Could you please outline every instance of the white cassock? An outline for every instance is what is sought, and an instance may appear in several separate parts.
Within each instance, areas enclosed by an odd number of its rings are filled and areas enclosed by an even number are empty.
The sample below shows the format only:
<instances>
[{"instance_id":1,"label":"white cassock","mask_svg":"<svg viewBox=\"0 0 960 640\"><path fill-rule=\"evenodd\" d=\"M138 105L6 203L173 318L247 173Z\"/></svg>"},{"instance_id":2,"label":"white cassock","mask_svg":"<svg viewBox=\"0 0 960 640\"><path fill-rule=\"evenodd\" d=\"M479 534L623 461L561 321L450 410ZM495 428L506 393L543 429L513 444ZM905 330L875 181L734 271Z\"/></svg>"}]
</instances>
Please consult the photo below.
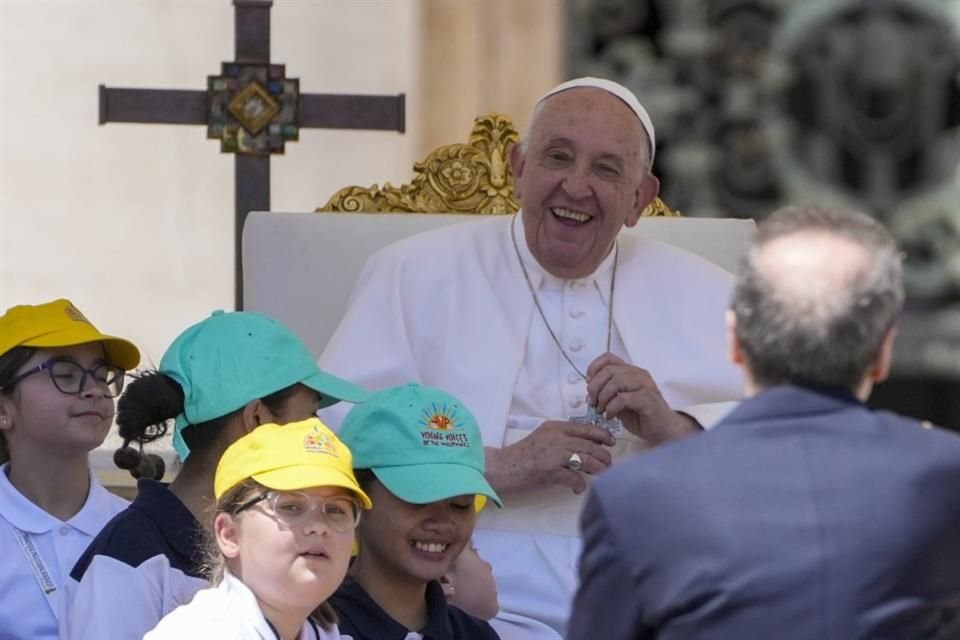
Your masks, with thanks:
<instances>
[{"instance_id":1,"label":"white cassock","mask_svg":"<svg viewBox=\"0 0 960 640\"><path fill-rule=\"evenodd\" d=\"M586 383L561 355L536 309L511 239L510 225L514 224L518 246L545 315L564 350L581 371L606 350L610 285L614 264L613 251L590 278L563 280L544 272L527 248L519 218L505 216L432 230L387 246L372 256L357 279L346 315L318 361L321 368L372 389L413 381L445 389L463 401L478 419L486 446L500 447L520 440L543 421L569 418L586 413ZM631 364L648 369L670 407L687 412L710 426L742 396L742 377L726 358L724 316L732 283L732 274L691 253L631 234L620 233L614 296L611 351ZM560 487L507 498L504 510L489 507L480 512L474 539L480 554L493 564L502 609L494 626L504 638L562 638L577 580L576 565L581 550L578 523L583 497ZM624 433L613 451L617 459L643 449L644 441ZM323 412L331 426L338 427L349 406L340 403Z\"/></svg>"}]
</instances>

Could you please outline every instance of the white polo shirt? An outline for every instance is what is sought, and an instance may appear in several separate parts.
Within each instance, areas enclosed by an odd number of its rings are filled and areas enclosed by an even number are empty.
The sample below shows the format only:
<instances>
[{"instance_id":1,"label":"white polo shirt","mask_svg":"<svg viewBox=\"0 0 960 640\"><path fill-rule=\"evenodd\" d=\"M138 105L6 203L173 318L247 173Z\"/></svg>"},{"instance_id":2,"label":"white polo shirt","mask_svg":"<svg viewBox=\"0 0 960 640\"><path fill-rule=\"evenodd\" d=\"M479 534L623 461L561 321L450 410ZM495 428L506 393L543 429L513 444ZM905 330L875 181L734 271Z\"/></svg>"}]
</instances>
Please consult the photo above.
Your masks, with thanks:
<instances>
[{"instance_id":1,"label":"white polo shirt","mask_svg":"<svg viewBox=\"0 0 960 640\"><path fill-rule=\"evenodd\" d=\"M144 640L182 640L186 638L224 638L250 640L275 640L280 637L264 616L253 592L238 579L226 571L224 577L219 585L199 591L190 603L180 606L164 617L156 627L144 636ZM349 636L341 636L336 625L327 630L312 620L306 619L296 640L350 640Z\"/></svg>"},{"instance_id":2,"label":"white polo shirt","mask_svg":"<svg viewBox=\"0 0 960 640\"><path fill-rule=\"evenodd\" d=\"M0 588L0 640L25 639L59 639L58 620L64 616L67 598L64 594L64 582L75 562L104 524L127 506L127 502L105 490L91 472L89 493L86 501L78 513L68 521L62 521L46 512L22 495L8 480L8 463L0 467ZM46 596L37 575L42 577L50 592Z\"/></svg>"}]
</instances>

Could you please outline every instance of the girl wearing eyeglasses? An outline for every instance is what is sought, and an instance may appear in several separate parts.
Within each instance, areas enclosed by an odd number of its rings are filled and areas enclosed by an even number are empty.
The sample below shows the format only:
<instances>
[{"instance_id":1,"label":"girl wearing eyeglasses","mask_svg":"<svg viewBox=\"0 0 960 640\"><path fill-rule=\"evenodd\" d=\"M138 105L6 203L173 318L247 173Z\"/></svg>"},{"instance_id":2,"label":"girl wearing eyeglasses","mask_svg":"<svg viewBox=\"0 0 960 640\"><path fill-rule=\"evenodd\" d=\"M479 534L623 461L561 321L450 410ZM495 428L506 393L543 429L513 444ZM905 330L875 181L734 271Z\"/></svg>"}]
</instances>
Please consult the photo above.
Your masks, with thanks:
<instances>
[{"instance_id":1,"label":"girl wearing eyeglasses","mask_svg":"<svg viewBox=\"0 0 960 640\"><path fill-rule=\"evenodd\" d=\"M43 304L14 306L0 318L0 525L0 638L58 639L66 613L65 581L72 565L104 524L127 506L126 502L104 490L89 468L87 455L104 441L114 416L114 399L123 388L125 371L137 366L141 354L128 340L104 335L68 300L62 299Z\"/></svg>"},{"instance_id":2,"label":"girl wearing eyeglasses","mask_svg":"<svg viewBox=\"0 0 960 640\"><path fill-rule=\"evenodd\" d=\"M198 593L189 604L179 607L161 621L144 640L181 640L187 637L284 640L332 640L340 637L334 612L326 600L339 586L347 572L354 534L362 509L370 509L371 502L354 477L350 450L325 426L315 418L283 426L266 424L234 443L225 453L217 468L215 482L216 507L211 528L208 558L213 586Z\"/></svg>"},{"instance_id":3,"label":"girl wearing eyeglasses","mask_svg":"<svg viewBox=\"0 0 960 640\"><path fill-rule=\"evenodd\" d=\"M164 353L158 369L132 380L119 400L117 422L121 436L138 447L123 447L114 458L132 454L135 459L141 446L165 434L172 422L173 444L182 465L169 487L148 477L139 479L137 498L129 508L106 525L71 571L72 600L66 638L141 638L165 615L190 599L208 583L201 566L202 549L197 539L214 498L214 474L223 452L239 438L267 423L286 424L313 417L318 409L342 400L354 402L366 399L367 392L318 369L314 358L298 336L273 318L255 312L216 312L182 332Z\"/></svg>"}]
</instances>

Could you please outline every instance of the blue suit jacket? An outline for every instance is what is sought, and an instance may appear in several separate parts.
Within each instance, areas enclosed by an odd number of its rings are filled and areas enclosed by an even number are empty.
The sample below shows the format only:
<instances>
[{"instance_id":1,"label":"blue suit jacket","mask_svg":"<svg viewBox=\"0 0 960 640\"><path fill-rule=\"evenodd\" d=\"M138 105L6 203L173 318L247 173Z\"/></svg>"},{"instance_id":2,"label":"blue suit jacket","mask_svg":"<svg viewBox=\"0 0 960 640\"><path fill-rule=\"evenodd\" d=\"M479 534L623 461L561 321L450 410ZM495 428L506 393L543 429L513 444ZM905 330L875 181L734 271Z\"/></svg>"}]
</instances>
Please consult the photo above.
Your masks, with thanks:
<instances>
[{"instance_id":1,"label":"blue suit jacket","mask_svg":"<svg viewBox=\"0 0 960 640\"><path fill-rule=\"evenodd\" d=\"M584 547L580 569L581 583L567 634L568 640L645 638L696 640L823 640L960 638L960 436L888 413L871 411L848 393L785 386L769 389L746 401L710 432L665 445L616 467L596 480L582 516Z\"/></svg>"}]
</instances>

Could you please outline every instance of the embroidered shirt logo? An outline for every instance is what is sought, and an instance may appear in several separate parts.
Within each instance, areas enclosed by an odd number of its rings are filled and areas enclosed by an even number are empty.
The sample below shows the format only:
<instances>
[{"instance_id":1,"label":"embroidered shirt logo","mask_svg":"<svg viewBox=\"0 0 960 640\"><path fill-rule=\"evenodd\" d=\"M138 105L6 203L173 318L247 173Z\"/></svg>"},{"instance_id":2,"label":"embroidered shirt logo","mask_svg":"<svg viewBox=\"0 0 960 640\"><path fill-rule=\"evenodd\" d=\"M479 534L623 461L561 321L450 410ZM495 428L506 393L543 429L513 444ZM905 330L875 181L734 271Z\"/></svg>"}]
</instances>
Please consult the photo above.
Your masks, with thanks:
<instances>
[{"instance_id":1,"label":"embroidered shirt logo","mask_svg":"<svg viewBox=\"0 0 960 640\"><path fill-rule=\"evenodd\" d=\"M463 428L463 425L458 413L457 407L451 407L445 404L432 403L429 407L421 411L420 418L422 445L427 446L454 447L469 447L469 439Z\"/></svg>"},{"instance_id":2,"label":"embroidered shirt logo","mask_svg":"<svg viewBox=\"0 0 960 640\"><path fill-rule=\"evenodd\" d=\"M303 438L303 445L306 452L311 453L320 453L329 455L340 458L334 443L329 435L315 429Z\"/></svg>"}]
</instances>

